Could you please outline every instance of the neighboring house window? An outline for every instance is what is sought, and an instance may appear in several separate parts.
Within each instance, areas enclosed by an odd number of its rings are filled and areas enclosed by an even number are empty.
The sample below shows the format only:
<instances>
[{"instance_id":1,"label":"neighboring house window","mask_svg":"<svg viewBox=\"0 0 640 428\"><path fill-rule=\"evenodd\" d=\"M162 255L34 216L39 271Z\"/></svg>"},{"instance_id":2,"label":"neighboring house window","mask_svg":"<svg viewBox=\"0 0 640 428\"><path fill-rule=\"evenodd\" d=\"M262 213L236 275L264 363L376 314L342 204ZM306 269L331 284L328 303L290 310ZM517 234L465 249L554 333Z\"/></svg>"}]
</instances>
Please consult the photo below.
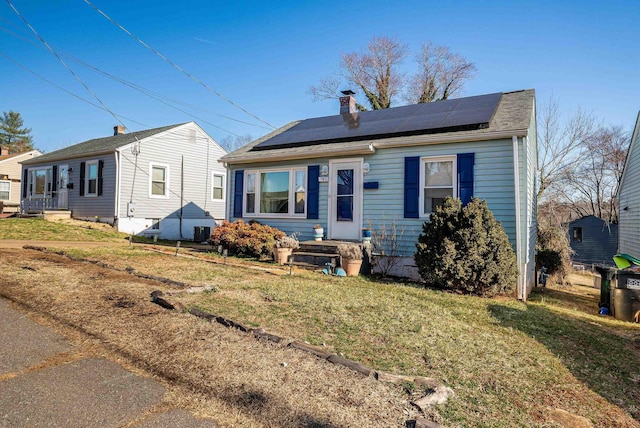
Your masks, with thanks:
<instances>
[{"instance_id":1,"label":"neighboring house window","mask_svg":"<svg viewBox=\"0 0 640 428\"><path fill-rule=\"evenodd\" d=\"M421 177L420 182L422 187L421 198L422 215L426 216L435 211L437 207L443 204L446 197L458 197L456 189L456 156L444 157L421 158Z\"/></svg>"},{"instance_id":2,"label":"neighboring house window","mask_svg":"<svg viewBox=\"0 0 640 428\"><path fill-rule=\"evenodd\" d=\"M11 187L11 182L2 180L1 182L0 180L0 200L8 200L10 199Z\"/></svg>"},{"instance_id":3,"label":"neighboring house window","mask_svg":"<svg viewBox=\"0 0 640 428\"><path fill-rule=\"evenodd\" d=\"M573 230L573 240L576 241L581 242L582 240L582 227L574 227Z\"/></svg>"},{"instance_id":4,"label":"neighboring house window","mask_svg":"<svg viewBox=\"0 0 640 428\"><path fill-rule=\"evenodd\" d=\"M169 167L166 165L150 164L150 198L164 198L168 197Z\"/></svg>"},{"instance_id":5,"label":"neighboring house window","mask_svg":"<svg viewBox=\"0 0 640 428\"><path fill-rule=\"evenodd\" d=\"M98 160L86 162L85 183L85 187L86 191L85 196L98 196Z\"/></svg>"},{"instance_id":6,"label":"neighboring house window","mask_svg":"<svg viewBox=\"0 0 640 428\"><path fill-rule=\"evenodd\" d=\"M245 191L245 214L257 214L275 217L288 216L301 216L305 214L306 206L306 169L287 169L285 170L250 171L245 173L246 186Z\"/></svg>"},{"instance_id":7,"label":"neighboring house window","mask_svg":"<svg viewBox=\"0 0 640 428\"><path fill-rule=\"evenodd\" d=\"M32 197L37 197L42 198L48 196L50 196L51 192L52 180L52 167L46 167L44 168L30 169L29 180L29 190L28 195Z\"/></svg>"},{"instance_id":8,"label":"neighboring house window","mask_svg":"<svg viewBox=\"0 0 640 428\"><path fill-rule=\"evenodd\" d=\"M220 174L212 173L212 200L224 200L224 176Z\"/></svg>"},{"instance_id":9,"label":"neighboring house window","mask_svg":"<svg viewBox=\"0 0 640 428\"><path fill-rule=\"evenodd\" d=\"M154 230L159 230L160 228L160 218L152 218L151 220L150 218L151 225L151 229Z\"/></svg>"}]
</instances>

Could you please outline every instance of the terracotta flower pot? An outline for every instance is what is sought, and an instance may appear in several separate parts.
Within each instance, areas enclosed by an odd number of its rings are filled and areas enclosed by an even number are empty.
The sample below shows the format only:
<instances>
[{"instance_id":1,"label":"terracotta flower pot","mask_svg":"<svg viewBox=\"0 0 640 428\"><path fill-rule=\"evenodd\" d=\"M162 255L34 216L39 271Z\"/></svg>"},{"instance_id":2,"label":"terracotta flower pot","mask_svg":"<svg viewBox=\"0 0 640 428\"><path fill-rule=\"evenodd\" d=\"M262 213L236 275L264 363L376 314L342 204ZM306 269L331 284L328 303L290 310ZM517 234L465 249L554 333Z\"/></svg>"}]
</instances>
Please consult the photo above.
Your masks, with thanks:
<instances>
[{"instance_id":1,"label":"terracotta flower pot","mask_svg":"<svg viewBox=\"0 0 640 428\"><path fill-rule=\"evenodd\" d=\"M358 276L360 272L361 266L363 261L361 260L352 260L347 259L343 260L344 264L344 268L346 272L347 276Z\"/></svg>"},{"instance_id":2,"label":"terracotta flower pot","mask_svg":"<svg viewBox=\"0 0 640 428\"><path fill-rule=\"evenodd\" d=\"M274 261L279 264L282 265L286 264L290 255L292 254L292 248L275 248L274 253Z\"/></svg>"}]
</instances>

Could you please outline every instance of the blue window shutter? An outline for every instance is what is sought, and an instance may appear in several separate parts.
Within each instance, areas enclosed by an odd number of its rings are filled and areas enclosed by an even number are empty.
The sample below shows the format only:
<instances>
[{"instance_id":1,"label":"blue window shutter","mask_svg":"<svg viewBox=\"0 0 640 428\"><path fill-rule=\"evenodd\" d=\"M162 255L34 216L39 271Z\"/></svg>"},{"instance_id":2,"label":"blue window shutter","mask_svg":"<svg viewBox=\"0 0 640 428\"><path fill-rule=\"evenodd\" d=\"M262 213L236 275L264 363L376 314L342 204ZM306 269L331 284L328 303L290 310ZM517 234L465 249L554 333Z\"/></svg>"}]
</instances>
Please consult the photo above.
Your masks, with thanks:
<instances>
[{"instance_id":1,"label":"blue window shutter","mask_svg":"<svg viewBox=\"0 0 640 428\"><path fill-rule=\"evenodd\" d=\"M85 186L85 162L81 162L80 167L80 176L79 181L80 179L79 186L79 194L80 196L84 196Z\"/></svg>"},{"instance_id":2,"label":"blue window shutter","mask_svg":"<svg viewBox=\"0 0 640 428\"><path fill-rule=\"evenodd\" d=\"M307 173L307 219L319 219L319 180L318 182L320 166L318 165L309 165Z\"/></svg>"},{"instance_id":3,"label":"blue window shutter","mask_svg":"<svg viewBox=\"0 0 640 428\"><path fill-rule=\"evenodd\" d=\"M467 153L465 154L458 154L457 157L458 190L458 196L462 202L463 206L469 203L473 196L474 186L474 171L475 153Z\"/></svg>"},{"instance_id":4,"label":"blue window shutter","mask_svg":"<svg viewBox=\"0 0 640 428\"><path fill-rule=\"evenodd\" d=\"M237 218L241 218L243 210L243 186L244 170L235 170L234 195L233 216Z\"/></svg>"},{"instance_id":5,"label":"blue window shutter","mask_svg":"<svg viewBox=\"0 0 640 428\"><path fill-rule=\"evenodd\" d=\"M416 156L417 157L405 157L404 198L404 218L419 218L420 214L419 209L419 186L420 158Z\"/></svg>"}]
</instances>

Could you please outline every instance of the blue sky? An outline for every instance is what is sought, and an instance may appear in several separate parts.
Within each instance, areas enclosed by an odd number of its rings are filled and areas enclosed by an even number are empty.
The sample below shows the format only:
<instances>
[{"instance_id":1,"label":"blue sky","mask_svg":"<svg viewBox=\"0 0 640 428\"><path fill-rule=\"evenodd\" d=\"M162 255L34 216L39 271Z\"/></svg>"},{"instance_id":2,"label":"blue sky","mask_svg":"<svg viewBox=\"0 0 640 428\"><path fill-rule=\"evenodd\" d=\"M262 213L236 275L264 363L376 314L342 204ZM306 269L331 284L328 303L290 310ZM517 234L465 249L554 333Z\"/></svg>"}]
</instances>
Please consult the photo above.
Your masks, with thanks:
<instances>
[{"instance_id":1,"label":"blue sky","mask_svg":"<svg viewBox=\"0 0 640 428\"><path fill-rule=\"evenodd\" d=\"M91 0L96 6L175 63L251 113L277 127L298 119L336 114L339 108L335 100L312 102L308 87L336 71L341 53L361 50L374 35L396 36L416 52L425 40L447 46L476 64L479 73L465 86L463 95L474 95L535 87L539 106L554 95L567 115L579 107L594 114L602 122L631 130L640 107L640 4L636 1L603 2L587 1L486 2L478 1L309 1L287 2L249 1L226 2L210 1L171 2L158 0L150 1ZM114 113L138 121L122 120L130 131L195 120L218 141L231 133L260 136L268 132L261 123L210 92L170 66L105 19L82 0L10 1L56 51ZM95 103L98 103L40 43L5 1L0 4L0 111L18 110L31 130L37 147L47 151L110 134L117 121L108 113L89 105L46 83L5 58L8 57L67 90ZM69 54L92 66L173 99L189 104L185 114L79 65L65 55ZM413 60L406 60L405 72L413 71Z\"/></svg>"}]
</instances>

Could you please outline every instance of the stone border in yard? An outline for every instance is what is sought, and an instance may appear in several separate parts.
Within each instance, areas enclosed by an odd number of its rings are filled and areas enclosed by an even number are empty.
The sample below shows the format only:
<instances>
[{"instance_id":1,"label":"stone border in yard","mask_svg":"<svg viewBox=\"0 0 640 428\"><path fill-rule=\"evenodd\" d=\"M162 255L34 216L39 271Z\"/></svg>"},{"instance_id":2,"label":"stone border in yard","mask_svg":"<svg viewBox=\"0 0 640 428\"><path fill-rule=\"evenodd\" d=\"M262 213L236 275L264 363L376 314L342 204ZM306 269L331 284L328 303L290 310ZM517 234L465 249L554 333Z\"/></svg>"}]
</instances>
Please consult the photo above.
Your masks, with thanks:
<instances>
[{"instance_id":1,"label":"stone border in yard","mask_svg":"<svg viewBox=\"0 0 640 428\"><path fill-rule=\"evenodd\" d=\"M431 406L435 404L444 404L454 395L454 391L433 378L418 376L399 375L375 370L356 361L350 360L335 354L327 352L324 348L295 340L292 340L269 333L261 328L250 328L232 320L194 308L186 309L182 304L169 302L162 291L156 290L151 293L151 301L169 310L185 311L192 315L210 322L215 322L230 328L235 328L243 332L250 333L257 339L262 339L294 348L314 355L333 364L344 366L365 376L372 376L379 381L399 385L403 383L411 383L428 388L430 392L419 399L410 402L424 412ZM422 418L406 421L406 427L425 428L437 428L442 426L436 423Z\"/></svg>"}]
</instances>

